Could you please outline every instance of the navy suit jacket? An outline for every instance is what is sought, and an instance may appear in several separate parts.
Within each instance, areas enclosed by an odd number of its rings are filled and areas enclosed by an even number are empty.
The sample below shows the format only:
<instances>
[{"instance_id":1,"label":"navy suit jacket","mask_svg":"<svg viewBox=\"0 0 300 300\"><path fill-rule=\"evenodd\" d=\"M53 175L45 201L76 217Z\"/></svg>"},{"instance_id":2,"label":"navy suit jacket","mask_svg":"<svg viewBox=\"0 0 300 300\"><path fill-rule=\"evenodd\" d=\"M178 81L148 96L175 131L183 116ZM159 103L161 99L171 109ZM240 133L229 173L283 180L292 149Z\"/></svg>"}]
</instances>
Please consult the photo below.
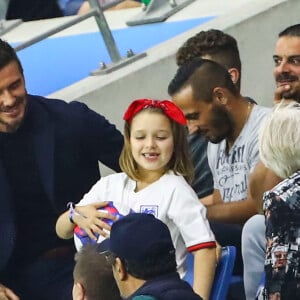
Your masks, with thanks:
<instances>
[{"instance_id":1,"label":"navy suit jacket","mask_svg":"<svg viewBox=\"0 0 300 300\"><path fill-rule=\"evenodd\" d=\"M89 109L85 104L74 101L70 103L58 100L28 95L28 117L32 119L30 131L34 144L34 151L43 186L47 196L58 216L66 209L66 205L69 201L78 202L82 197L100 177L98 161L119 172L118 160L123 144L123 135L102 116ZM1 160L0 161L0 271L4 268L13 250L15 241L15 209L9 184Z\"/></svg>"}]
</instances>

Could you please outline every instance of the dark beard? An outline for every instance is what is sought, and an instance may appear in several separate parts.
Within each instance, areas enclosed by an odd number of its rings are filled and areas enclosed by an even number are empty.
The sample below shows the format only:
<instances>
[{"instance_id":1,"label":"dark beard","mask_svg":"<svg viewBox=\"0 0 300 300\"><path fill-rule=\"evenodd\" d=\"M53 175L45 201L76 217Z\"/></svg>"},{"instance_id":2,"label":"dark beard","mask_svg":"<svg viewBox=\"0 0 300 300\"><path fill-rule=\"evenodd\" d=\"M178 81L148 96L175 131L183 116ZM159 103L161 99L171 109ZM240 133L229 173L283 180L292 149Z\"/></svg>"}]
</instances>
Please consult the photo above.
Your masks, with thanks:
<instances>
[{"instance_id":1,"label":"dark beard","mask_svg":"<svg viewBox=\"0 0 300 300\"><path fill-rule=\"evenodd\" d=\"M285 99L294 100L300 103L300 93L299 86L297 90L297 88L293 90L293 87L291 90L283 92L282 94L282 98ZM276 78L276 82L287 81L291 83L291 84L294 82L299 82L299 78L297 76L289 74L290 73L280 73ZM292 85L291 86L292 88Z\"/></svg>"},{"instance_id":2,"label":"dark beard","mask_svg":"<svg viewBox=\"0 0 300 300\"><path fill-rule=\"evenodd\" d=\"M17 97L15 105L24 105L25 107L24 115L23 115L22 119L16 120L11 124L6 122L0 118L0 124L4 125L6 127L6 131L9 133L13 133L16 132L23 122L28 109L27 100L27 96L23 97ZM0 110L3 112L10 110L4 106L0 107L0 108Z\"/></svg>"},{"instance_id":3,"label":"dark beard","mask_svg":"<svg viewBox=\"0 0 300 300\"><path fill-rule=\"evenodd\" d=\"M300 103L300 91L287 91L283 93L282 94L282 98L286 100L293 100L299 103Z\"/></svg>"},{"instance_id":4,"label":"dark beard","mask_svg":"<svg viewBox=\"0 0 300 300\"><path fill-rule=\"evenodd\" d=\"M222 140L230 138L233 134L234 123L233 119L229 113L225 108L219 106L215 106L212 110L212 116L210 125L219 134L209 139L210 142L216 144L221 142Z\"/></svg>"}]
</instances>

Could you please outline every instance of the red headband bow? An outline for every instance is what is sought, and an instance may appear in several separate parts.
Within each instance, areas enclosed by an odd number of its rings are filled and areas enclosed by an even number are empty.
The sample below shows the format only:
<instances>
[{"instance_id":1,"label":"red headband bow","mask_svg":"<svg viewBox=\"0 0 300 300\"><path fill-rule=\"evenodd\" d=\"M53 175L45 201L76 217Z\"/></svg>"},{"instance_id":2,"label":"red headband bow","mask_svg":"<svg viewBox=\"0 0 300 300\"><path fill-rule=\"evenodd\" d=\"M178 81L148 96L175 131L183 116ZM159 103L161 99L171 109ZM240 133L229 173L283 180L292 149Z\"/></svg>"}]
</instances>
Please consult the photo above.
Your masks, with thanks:
<instances>
[{"instance_id":1,"label":"red headband bow","mask_svg":"<svg viewBox=\"0 0 300 300\"><path fill-rule=\"evenodd\" d=\"M159 108L169 117L176 122L183 125L186 125L186 119L182 111L172 102L168 100L158 101L160 100L141 99L139 99L134 101L130 104L123 117L124 120L130 123L132 119L137 113L146 108L152 107L155 108Z\"/></svg>"}]
</instances>

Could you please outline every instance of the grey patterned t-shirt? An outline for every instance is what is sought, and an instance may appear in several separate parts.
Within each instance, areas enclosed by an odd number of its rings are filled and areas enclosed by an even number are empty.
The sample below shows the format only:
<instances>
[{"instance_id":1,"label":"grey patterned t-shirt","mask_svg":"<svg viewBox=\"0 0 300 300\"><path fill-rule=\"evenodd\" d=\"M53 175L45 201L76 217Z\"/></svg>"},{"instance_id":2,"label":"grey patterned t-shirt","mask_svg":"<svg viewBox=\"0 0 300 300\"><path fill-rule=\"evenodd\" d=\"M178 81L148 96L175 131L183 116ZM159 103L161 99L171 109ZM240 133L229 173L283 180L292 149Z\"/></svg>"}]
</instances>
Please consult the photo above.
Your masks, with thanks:
<instances>
[{"instance_id":1,"label":"grey patterned t-shirt","mask_svg":"<svg viewBox=\"0 0 300 300\"><path fill-rule=\"evenodd\" d=\"M248 180L249 176L259 160L258 139L258 133L260 125L262 121L271 109L266 107L255 105L252 110L248 120L228 154L226 152L226 140L224 140L218 144L208 143L208 161L213 175L214 185L214 189L218 189L224 202L229 202L243 200L247 198Z\"/></svg>"}]
</instances>

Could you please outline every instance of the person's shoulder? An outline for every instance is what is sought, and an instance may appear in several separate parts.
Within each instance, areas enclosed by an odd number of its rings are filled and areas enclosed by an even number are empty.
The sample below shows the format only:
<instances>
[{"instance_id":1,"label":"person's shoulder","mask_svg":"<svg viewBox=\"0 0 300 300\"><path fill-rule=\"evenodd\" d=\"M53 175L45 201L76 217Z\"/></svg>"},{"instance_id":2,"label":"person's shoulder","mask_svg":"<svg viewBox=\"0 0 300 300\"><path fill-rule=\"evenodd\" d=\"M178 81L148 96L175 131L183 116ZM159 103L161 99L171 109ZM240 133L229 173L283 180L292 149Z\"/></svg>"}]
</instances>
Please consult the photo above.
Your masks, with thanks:
<instances>
[{"instance_id":1,"label":"person's shoulder","mask_svg":"<svg viewBox=\"0 0 300 300\"><path fill-rule=\"evenodd\" d=\"M166 300L186 299L191 300L203 300L199 295L195 294L192 290L190 291L170 290L164 298Z\"/></svg>"},{"instance_id":2,"label":"person's shoulder","mask_svg":"<svg viewBox=\"0 0 300 300\"><path fill-rule=\"evenodd\" d=\"M192 151L202 150L202 148L205 152L207 147L208 141L207 139L206 139L198 133L192 133L194 134L189 134L187 137L187 142L188 140L189 147L191 150Z\"/></svg>"},{"instance_id":3,"label":"person's shoulder","mask_svg":"<svg viewBox=\"0 0 300 300\"><path fill-rule=\"evenodd\" d=\"M81 109L88 109L88 106L82 102L75 100L68 102L64 100L60 99L51 98L39 97L41 100L42 101L48 105L51 106L58 108L63 108L76 110Z\"/></svg>"},{"instance_id":4,"label":"person's shoulder","mask_svg":"<svg viewBox=\"0 0 300 300\"><path fill-rule=\"evenodd\" d=\"M160 191L164 191L162 193L165 195L171 195L178 194L182 195L182 194L195 196L197 199L197 197L194 190L193 190L191 186L182 175L177 175L172 171L170 171L160 178L160 183L161 181L160 187Z\"/></svg>"},{"instance_id":5,"label":"person's shoulder","mask_svg":"<svg viewBox=\"0 0 300 300\"><path fill-rule=\"evenodd\" d=\"M299 198L300 186L300 171L298 170L287 178L286 178L277 184L271 191L272 192L277 194L277 195L286 199L287 198Z\"/></svg>"},{"instance_id":6,"label":"person's shoulder","mask_svg":"<svg viewBox=\"0 0 300 300\"><path fill-rule=\"evenodd\" d=\"M101 123L104 118L95 112L89 109L87 105L81 102L77 101L66 102L66 101L60 99L48 98L40 96L32 95L27 95L30 102L30 105L36 113L37 112L42 111L46 113L54 119L60 122L68 124L70 123L72 124L76 123L78 126L83 124L87 121L91 123L96 120L101 120Z\"/></svg>"},{"instance_id":7,"label":"person's shoulder","mask_svg":"<svg viewBox=\"0 0 300 300\"><path fill-rule=\"evenodd\" d=\"M169 287L169 288L164 290L161 298L165 300L185 299L194 300L202 300L202 298L194 292L191 286L186 282L181 279L179 279L176 283L175 281L176 286Z\"/></svg>"},{"instance_id":8,"label":"person's shoulder","mask_svg":"<svg viewBox=\"0 0 300 300\"><path fill-rule=\"evenodd\" d=\"M80 110L84 110L88 109L87 105L79 101L75 101L67 102L63 100L60 99L48 98L42 96L36 95L30 95L29 93L28 97L30 102L34 105L34 104L38 104L45 108L49 110L60 111L74 110L72 111Z\"/></svg>"},{"instance_id":9,"label":"person's shoulder","mask_svg":"<svg viewBox=\"0 0 300 300\"><path fill-rule=\"evenodd\" d=\"M257 130L252 130L252 128L254 128L258 129L260 124L264 119L272 110L270 107L261 106L259 105L254 105L252 113L249 119L249 131L250 131L254 134L258 133L257 132Z\"/></svg>"},{"instance_id":10,"label":"person's shoulder","mask_svg":"<svg viewBox=\"0 0 300 300\"><path fill-rule=\"evenodd\" d=\"M158 300L158 299L152 296L146 295L137 295L139 296L135 296L135 297L131 299L134 300Z\"/></svg>"},{"instance_id":11,"label":"person's shoulder","mask_svg":"<svg viewBox=\"0 0 300 300\"><path fill-rule=\"evenodd\" d=\"M116 188L121 185L123 186L129 180L130 180L127 174L123 172L119 172L121 173L115 173L102 177L101 178L101 183L105 185L112 185L116 187Z\"/></svg>"},{"instance_id":12,"label":"person's shoulder","mask_svg":"<svg viewBox=\"0 0 300 300\"><path fill-rule=\"evenodd\" d=\"M263 106L259 105L255 105L254 107L255 111L256 114L263 117L270 113L272 110L272 108L270 107Z\"/></svg>"},{"instance_id":13,"label":"person's shoulder","mask_svg":"<svg viewBox=\"0 0 300 300\"><path fill-rule=\"evenodd\" d=\"M176 186L176 184L184 185L188 184L187 183L183 176L178 174L176 174L172 171L170 170L164 175L160 178L160 180L162 183L166 183L171 184Z\"/></svg>"},{"instance_id":14,"label":"person's shoulder","mask_svg":"<svg viewBox=\"0 0 300 300\"><path fill-rule=\"evenodd\" d=\"M112 181L117 180L124 181L129 179L127 178L129 178L127 174L123 172L118 172L120 173L116 173L110 174L104 177L102 177L102 180Z\"/></svg>"}]
</instances>

